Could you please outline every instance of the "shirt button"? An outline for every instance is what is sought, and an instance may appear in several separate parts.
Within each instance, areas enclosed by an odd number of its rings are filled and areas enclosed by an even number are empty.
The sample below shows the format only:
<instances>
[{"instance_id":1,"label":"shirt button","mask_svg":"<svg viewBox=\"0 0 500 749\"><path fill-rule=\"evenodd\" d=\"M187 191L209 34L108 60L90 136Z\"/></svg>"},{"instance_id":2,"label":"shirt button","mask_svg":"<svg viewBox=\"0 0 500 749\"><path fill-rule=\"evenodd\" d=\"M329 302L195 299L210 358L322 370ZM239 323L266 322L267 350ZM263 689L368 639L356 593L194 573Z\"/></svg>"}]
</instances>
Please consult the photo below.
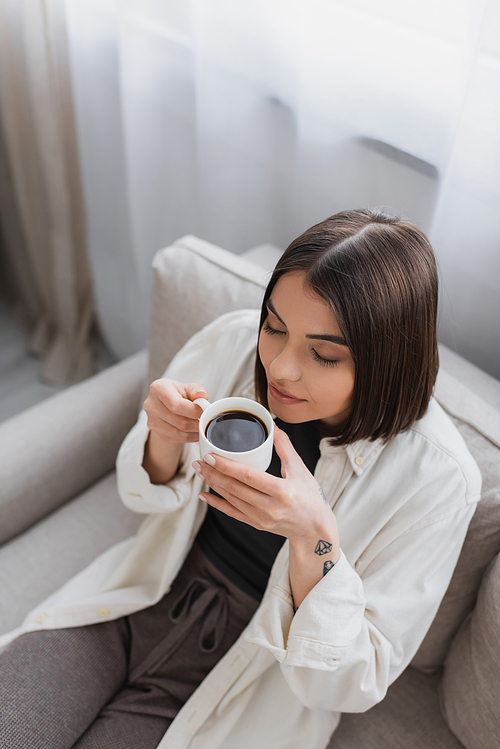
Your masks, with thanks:
<instances>
[{"instance_id":1,"label":"shirt button","mask_svg":"<svg viewBox=\"0 0 500 749\"><path fill-rule=\"evenodd\" d=\"M105 608L101 608L99 611L99 616L103 618L107 617L110 613L109 609Z\"/></svg>"},{"instance_id":2,"label":"shirt button","mask_svg":"<svg viewBox=\"0 0 500 749\"><path fill-rule=\"evenodd\" d=\"M46 614L42 612L38 614L38 615L36 618L37 623L40 624L44 623L46 619Z\"/></svg>"},{"instance_id":3,"label":"shirt button","mask_svg":"<svg viewBox=\"0 0 500 749\"><path fill-rule=\"evenodd\" d=\"M355 464L359 466L363 465L364 459L362 455L358 455L355 459Z\"/></svg>"}]
</instances>

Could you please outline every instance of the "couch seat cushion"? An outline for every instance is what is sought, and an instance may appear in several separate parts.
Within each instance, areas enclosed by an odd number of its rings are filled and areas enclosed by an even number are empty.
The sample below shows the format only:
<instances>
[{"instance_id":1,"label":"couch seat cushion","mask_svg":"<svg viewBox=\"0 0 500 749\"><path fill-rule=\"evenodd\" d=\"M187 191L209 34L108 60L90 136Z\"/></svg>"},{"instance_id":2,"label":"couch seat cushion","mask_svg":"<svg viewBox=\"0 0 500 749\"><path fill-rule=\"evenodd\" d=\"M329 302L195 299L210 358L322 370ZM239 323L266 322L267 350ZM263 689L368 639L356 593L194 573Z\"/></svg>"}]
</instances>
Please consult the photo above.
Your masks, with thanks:
<instances>
[{"instance_id":1,"label":"couch seat cushion","mask_svg":"<svg viewBox=\"0 0 500 749\"><path fill-rule=\"evenodd\" d=\"M332 737L327 749L463 749L463 746L447 727L440 713L437 688L441 673L425 674L410 667L405 670L389 689L383 701L365 713L357 714L343 714L339 727Z\"/></svg>"},{"instance_id":2,"label":"couch seat cushion","mask_svg":"<svg viewBox=\"0 0 500 749\"><path fill-rule=\"evenodd\" d=\"M117 493L115 472L113 471L81 494L58 509L0 548L0 634L10 631L21 623L28 612L71 577L80 571L101 553L114 544L134 534L144 517L128 510L121 502Z\"/></svg>"}]
</instances>

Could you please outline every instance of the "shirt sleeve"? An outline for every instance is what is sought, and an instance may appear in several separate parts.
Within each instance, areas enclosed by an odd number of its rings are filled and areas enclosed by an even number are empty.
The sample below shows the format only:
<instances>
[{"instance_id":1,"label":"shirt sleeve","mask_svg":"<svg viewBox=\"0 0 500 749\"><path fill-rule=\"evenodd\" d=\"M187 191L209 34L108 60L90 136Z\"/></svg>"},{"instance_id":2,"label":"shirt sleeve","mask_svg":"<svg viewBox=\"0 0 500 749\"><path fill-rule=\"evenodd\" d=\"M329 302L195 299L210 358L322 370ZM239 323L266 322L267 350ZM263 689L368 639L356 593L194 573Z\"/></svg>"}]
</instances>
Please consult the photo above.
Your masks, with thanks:
<instances>
[{"instance_id":1,"label":"shirt sleeve","mask_svg":"<svg viewBox=\"0 0 500 749\"><path fill-rule=\"evenodd\" d=\"M125 439L119 451L116 464L118 493L125 506L131 510L142 514L163 513L173 512L186 504L189 500L192 493L190 483L196 474L190 465L198 456L197 445L187 444L183 450L178 471L174 478L165 484L157 485L151 482L149 475L142 465L144 456L144 447L149 435L146 411L141 411L137 422Z\"/></svg>"},{"instance_id":2,"label":"shirt sleeve","mask_svg":"<svg viewBox=\"0 0 500 749\"><path fill-rule=\"evenodd\" d=\"M309 708L345 712L363 712L381 700L390 685L410 662L434 617L453 573L476 504L455 501L452 507L425 518L378 547L369 564L358 574L342 552L337 563L310 592L294 614L287 568L250 625L249 640L270 650L280 663L283 675L294 694ZM448 492L455 497L464 497L463 477L456 471L448 482Z\"/></svg>"},{"instance_id":3,"label":"shirt sleeve","mask_svg":"<svg viewBox=\"0 0 500 749\"><path fill-rule=\"evenodd\" d=\"M220 317L195 334L175 356L163 376L181 382L198 382L205 387L209 396L213 400L231 394L234 389L240 389L248 371L252 372L254 367L248 365L255 353L258 317L258 310L240 310ZM186 444L183 450L178 471L170 481L163 485L155 485L150 480L149 475L142 465L145 445L149 435L146 412L142 410L135 425L122 443L116 460L117 482L119 495L124 504L133 511L144 514L173 512L186 504L194 494L193 483L198 478L190 464L199 457L198 443Z\"/></svg>"}]
</instances>

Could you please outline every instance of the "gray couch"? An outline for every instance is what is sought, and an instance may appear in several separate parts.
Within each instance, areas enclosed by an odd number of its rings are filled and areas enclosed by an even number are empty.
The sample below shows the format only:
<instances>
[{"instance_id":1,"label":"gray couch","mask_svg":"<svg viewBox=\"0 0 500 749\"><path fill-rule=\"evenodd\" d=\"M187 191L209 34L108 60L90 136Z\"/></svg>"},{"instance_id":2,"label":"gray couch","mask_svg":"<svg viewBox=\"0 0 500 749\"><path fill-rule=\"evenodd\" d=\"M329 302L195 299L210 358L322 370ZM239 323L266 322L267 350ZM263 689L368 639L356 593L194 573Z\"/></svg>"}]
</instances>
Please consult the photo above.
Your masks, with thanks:
<instances>
[{"instance_id":1,"label":"gray couch","mask_svg":"<svg viewBox=\"0 0 500 749\"><path fill-rule=\"evenodd\" d=\"M14 628L31 608L112 544L136 532L142 518L122 507L117 494L113 463L120 444L134 422L150 381L160 376L173 355L194 332L223 312L238 308L259 306L268 270L276 258L272 247L262 247L241 258L189 235L158 253L154 261L150 353L142 352L0 424L0 634ZM449 350L441 346L441 368L435 395L461 431L483 474L483 492L452 581L431 628L412 664L388 690L384 700L366 713L344 715L329 749L499 749L500 739L500 383Z\"/></svg>"}]
</instances>

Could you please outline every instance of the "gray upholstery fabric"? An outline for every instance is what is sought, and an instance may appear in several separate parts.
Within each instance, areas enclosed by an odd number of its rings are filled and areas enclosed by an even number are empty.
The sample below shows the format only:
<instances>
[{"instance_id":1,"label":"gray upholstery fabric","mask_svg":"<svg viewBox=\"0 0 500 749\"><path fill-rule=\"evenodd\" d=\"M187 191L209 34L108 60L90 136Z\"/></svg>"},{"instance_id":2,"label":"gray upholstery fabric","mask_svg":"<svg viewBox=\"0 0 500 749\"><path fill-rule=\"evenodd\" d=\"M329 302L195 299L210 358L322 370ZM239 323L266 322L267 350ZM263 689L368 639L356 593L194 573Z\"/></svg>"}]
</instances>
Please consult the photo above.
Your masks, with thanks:
<instances>
[{"instance_id":1,"label":"gray upholstery fabric","mask_svg":"<svg viewBox=\"0 0 500 749\"><path fill-rule=\"evenodd\" d=\"M118 496L114 470L79 496L64 505L22 534L0 547L0 634L9 631L20 624L28 612L99 555L114 544L134 534L144 517L125 508Z\"/></svg>"},{"instance_id":2,"label":"gray upholstery fabric","mask_svg":"<svg viewBox=\"0 0 500 749\"><path fill-rule=\"evenodd\" d=\"M195 237L185 236L173 245L162 250L155 256L153 264L154 272L151 321L149 383L161 376L173 356L193 334L222 314L236 309L260 307L267 273L259 267Z\"/></svg>"},{"instance_id":3,"label":"gray upholstery fabric","mask_svg":"<svg viewBox=\"0 0 500 749\"><path fill-rule=\"evenodd\" d=\"M264 244L253 248L241 254L240 257L266 270L270 273L274 268L277 262L283 253L283 250L271 244Z\"/></svg>"},{"instance_id":4,"label":"gray upholstery fabric","mask_svg":"<svg viewBox=\"0 0 500 749\"><path fill-rule=\"evenodd\" d=\"M440 713L437 688L440 674L423 674L409 667L390 688L383 701L365 713L359 714L343 714L340 725L333 735L327 749L463 749L462 745L447 727Z\"/></svg>"},{"instance_id":5,"label":"gray upholstery fabric","mask_svg":"<svg viewBox=\"0 0 500 749\"><path fill-rule=\"evenodd\" d=\"M440 345L440 365L442 370L452 377L465 388L481 397L482 400L490 405L498 412L500 411L500 392L499 381L445 346Z\"/></svg>"},{"instance_id":6,"label":"gray upholstery fabric","mask_svg":"<svg viewBox=\"0 0 500 749\"><path fill-rule=\"evenodd\" d=\"M441 689L443 712L450 727L468 749L497 749L500 745L500 557L498 555L483 578L474 611L464 624L454 640L447 658Z\"/></svg>"},{"instance_id":7,"label":"gray upholstery fabric","mask_svg":"<svg viewBox=\"0 0 500 749\"><path fill-rule=\"evenodd\" d=\"M455 420L481 470L483 477L483 489L481 501L471 522L461 554L451 582L438 612L425 639L413 661L413 665L422 668L434 668L443 664L453 637L466 617L473 608L481 579L486 568L500 548L500 452L498 448L486 440L471 427Z\"/></svg>"},{"instance_id":8,"label":"gray upholstery fabric","mask_svg":"<svg viewBox=\"0 0 500 749\"><path fill-rule=\"evenodd\" d=\"M463 384L447 373L441 373L441 379L445 374L445 383L441 382L437 394L438 399L449 413L467 444L481 471L483 480L482 497L472 521L452 580L430 629L412 663L416 667L425 670L441 667L446 657L453 637L474 605L479 585L484 572L500 549L500 438L500 414ZM490 396L500 391L500 383L484 374L483 380L489 378ZM467 371L470 365L464 361L461 369Z\"/></svg>"},{"instance_id":9,"label":"gray upholstery fabric","mask_svg":"<svg viewBox=\"0 0 500 749\"><path fill-rule=\"evenodd\" d=\"M10 539L89 486L113 468L119 446L137 418L140 396L146 368L146 352L141 352L91 378L60 393L0 424L0 543Z\"/></svg>"}]
</instances>

